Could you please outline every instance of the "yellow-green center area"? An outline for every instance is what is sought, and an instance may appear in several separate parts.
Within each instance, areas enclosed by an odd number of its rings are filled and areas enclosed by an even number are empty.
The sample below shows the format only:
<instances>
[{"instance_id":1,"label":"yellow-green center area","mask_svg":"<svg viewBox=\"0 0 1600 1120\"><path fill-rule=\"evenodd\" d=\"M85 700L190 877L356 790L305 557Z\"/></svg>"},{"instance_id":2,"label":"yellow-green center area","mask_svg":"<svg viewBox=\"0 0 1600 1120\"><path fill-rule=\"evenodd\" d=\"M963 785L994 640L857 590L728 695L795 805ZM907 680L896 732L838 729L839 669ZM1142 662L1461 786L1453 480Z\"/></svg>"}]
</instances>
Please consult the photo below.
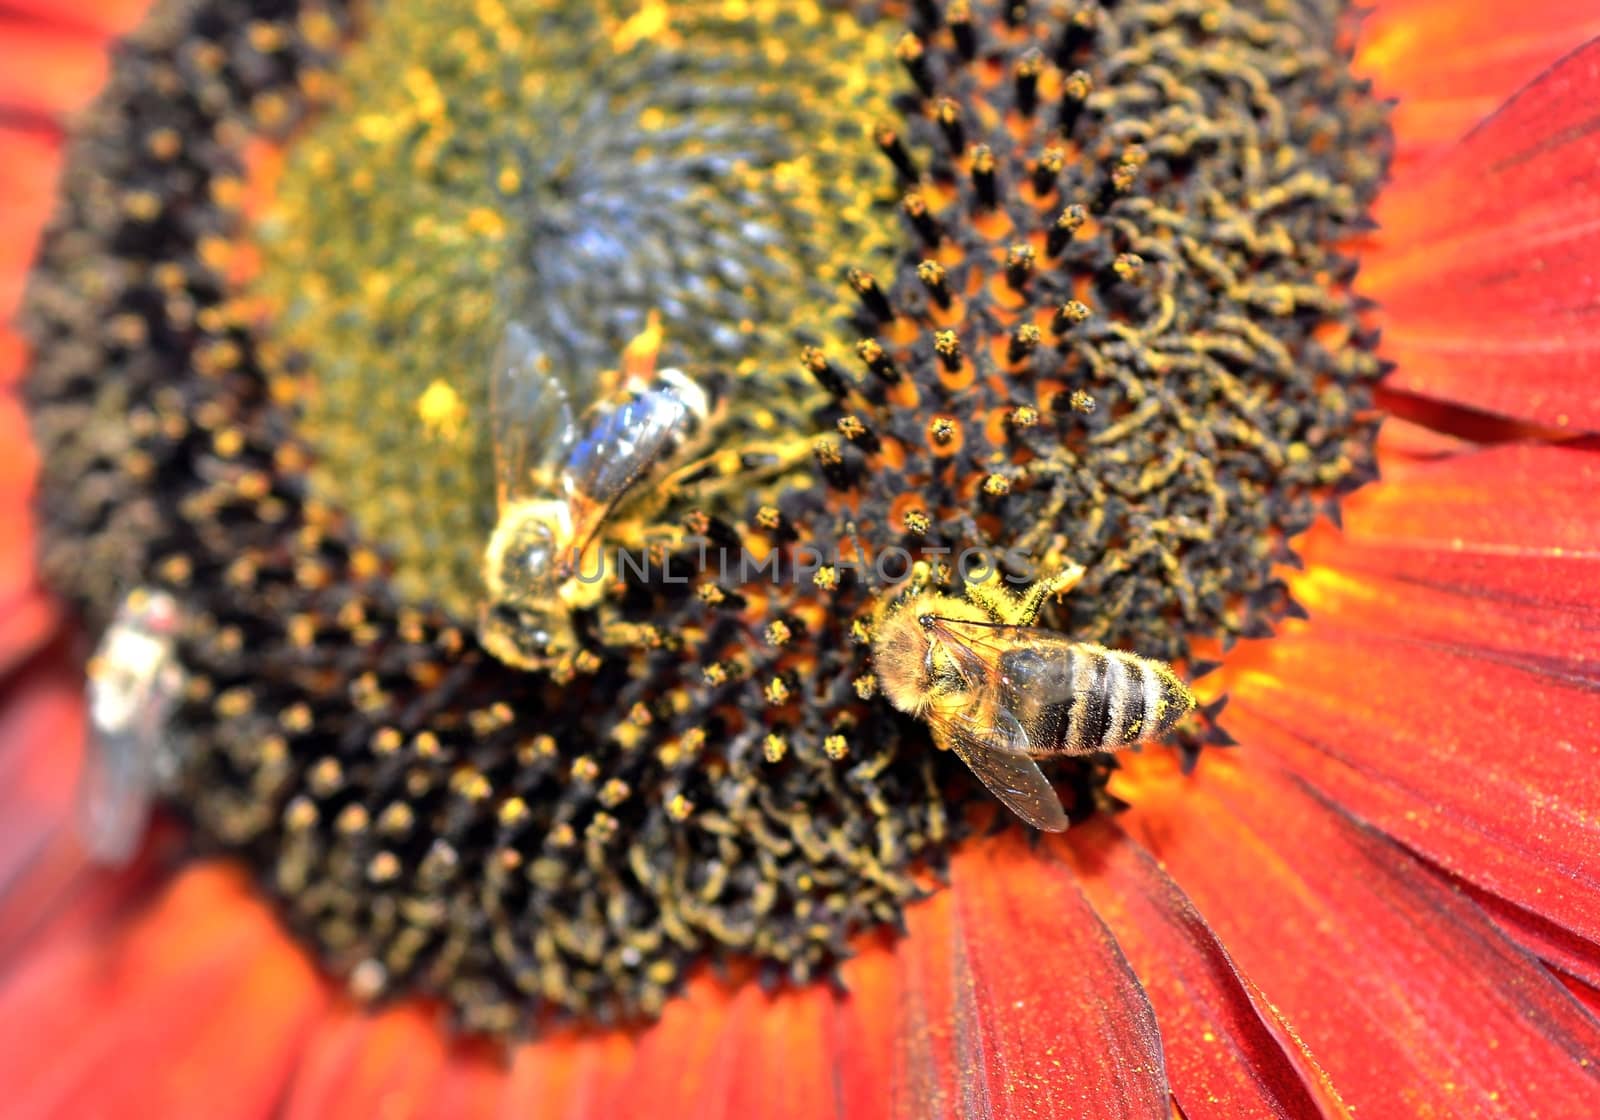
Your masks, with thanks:
<instances>
[{"instance_id":1,"label":"yellow-green center area","mask_svg":"<svg viewBox=\"0 0 1600 1120\"><path fill-rule=\"evenodd\" d=\"M297 402L299 432L314 451L312 495L352 515L363 535L392 557L398 594L469 615L479 599L481 551L496 514L487 404L490 357L503 324L513 316L532 328L582 395L656 312L664 332L663 359L690 369L713 365L738 375L736 397L805 424L799 347L840 336L848 267L886 259L894 226L893 197L869 131L902 81L888 32L808 1L558 4L533 0L403 0L378 7L362 41L349 51L335 100L292 145L272 202L257 224L263 267L256 284L273 311L282 358L274 373L280 397Z\"/></svg>"}]
</instances>

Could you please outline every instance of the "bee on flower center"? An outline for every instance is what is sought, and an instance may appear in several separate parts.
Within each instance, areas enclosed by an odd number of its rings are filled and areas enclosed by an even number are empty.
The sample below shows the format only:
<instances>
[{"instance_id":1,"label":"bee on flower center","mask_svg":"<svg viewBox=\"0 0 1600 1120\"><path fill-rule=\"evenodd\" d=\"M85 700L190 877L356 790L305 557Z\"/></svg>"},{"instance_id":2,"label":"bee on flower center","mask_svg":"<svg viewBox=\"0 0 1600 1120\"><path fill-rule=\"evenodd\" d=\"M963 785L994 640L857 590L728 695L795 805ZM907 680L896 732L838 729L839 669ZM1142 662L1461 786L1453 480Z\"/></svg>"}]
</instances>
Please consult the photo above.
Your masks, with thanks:
<instances>
[{"instance_id":1,"label":"bee on flower center","mask_svg":"<svg viewBox=\"0 0 1600 1120\"><path fill-rule=\"evenodd\" d=\"M679 538L678 530L651 523L662 507L691 488L706 497L731 477L758 477L792 467L808 453L804 439L772 447L751 445L714 455L708 449L727 414L721 376L710 375L698 381L676 368L653 368L660 330L655 324L625 350L622 371L594 379L595 399L578 413L574 399L580 389L560 374L528 328L514 320L505 327L493 360L490 403L500 516L485 549L483 571L486 594L479 620L479 641L498 659L515 668L541 671L572 664L582 645L573 614L598 607L613 577L606 546L637 547L646 541ZM636 631L620 623L600 633L601 644L628 644Z\"/></svg>"},{"instance_id":2,"label":"bee on flower center","mask_svg":"<svg viewBox=\"0 0 1600 1120\"><path fill-rule=\"evenodd\" d=\"M1162 662L1071 638L1033 625L1047 598L1067 591L1083 577L1084 568L1073 565L1016 596L994 581L967 583L965 600L929 590L930 569L919 563L904 594L885 596L875 613L871 651L883 694L895 708L927 723L939 748L953 750L995 796L1027 823L1046 831L1062 831L1069 825L1066 812L1036 762L1035 756L1083 756L1154 740L1166 734L1197 704L1193 695L1171 667Z\"/></svg>"}]
</instances>

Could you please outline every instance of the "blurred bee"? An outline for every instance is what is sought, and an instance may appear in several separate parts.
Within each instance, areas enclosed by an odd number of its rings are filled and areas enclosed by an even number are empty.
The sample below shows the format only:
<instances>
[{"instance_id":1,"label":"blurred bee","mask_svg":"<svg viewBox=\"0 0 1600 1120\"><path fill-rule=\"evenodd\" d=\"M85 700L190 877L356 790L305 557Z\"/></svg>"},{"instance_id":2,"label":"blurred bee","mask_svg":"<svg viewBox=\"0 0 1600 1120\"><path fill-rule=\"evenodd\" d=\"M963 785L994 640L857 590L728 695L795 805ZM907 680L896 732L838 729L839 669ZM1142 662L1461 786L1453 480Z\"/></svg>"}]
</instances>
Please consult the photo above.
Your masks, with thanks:
<instances>
[{"instance_id":1,"label":"blurred bee","mask_svg":"<svg viewBox=\"0 0 1600 1120\"><path fill-rule=\"evenodd\" d=\"M713 400L701 386L676 369L653 370L626 360L621 384L577 413L569 390L526 327L514 321L506 326L493 361L490 401L492 438L496 462L499 518L485 551L484 574L487 598L480 624L480 641L497 659L520 669L547 669L579 648L570 612L595 606L604 593L600 533L607 520L625 511L631 498L651 495L650 481L697 443L712 419Z\"/></svg>"},{"instance_id":2,"label":"blurred bee","mask_svg":"<svg viewBox=\"0 0 1600 1120\"><path fill-rule=\"evenodd\" d=\"M163 778L162 767L169 765L168 720L180 698L186 680L175 654L179 609L172 595L140 587L124 597L88 664L87 703L90 738L78 791L78 832L90 856L100 863L125 864L136 852L148 821L154 790Z\"/></svg>"},{"instance_id":3,"label":"blurred bee","mask_svg":"<svg viewBox=\"0 0 1600 1120\"><path fill-rule=\"evenodd\" d=\"M1069 590L1085 572L1076 564L1016 597L996 582L968 583L964 600L930 591L928 565L918 563L906 592L881 601L873 620L872 651L879 684L891 705L927 723L938 746L953 750L994 795L1028 824L1046 831L1063 831L1069 823L1064 808L1034 759L1048 754L1089 755L1159 738L1196 705L1195 697L1167 664L1069 638L1033 625L1047 597Z\"/></svg>"},{"instance_id":4,"label":"blurred bee","mask_svg":"<svg viewBox=\"0 0 1600 1120\"><path fill-rule=\"evenodd\" d=\"M487 595L480 616L479 641L493 656L513 667L540 671L568 663L581 644L572 613L598 606L609 582L605 544L638 538L637 528L686 485L714 469L749 479L789 466L809 452L804 440L770 453L754 444L708 455L709 440L725 413L716 384L703 384L676 369L654 369L660 331L654 324L625 350L622 371L595 379L595 399L579 412L568 384L559 376L529 329L514 320L505 329L494 359L490 399L492 438L496 461L499 517L484 554L483 576ZM627 628L618 626L609 637L617 641Z\"/></svg>"}]
</instances>

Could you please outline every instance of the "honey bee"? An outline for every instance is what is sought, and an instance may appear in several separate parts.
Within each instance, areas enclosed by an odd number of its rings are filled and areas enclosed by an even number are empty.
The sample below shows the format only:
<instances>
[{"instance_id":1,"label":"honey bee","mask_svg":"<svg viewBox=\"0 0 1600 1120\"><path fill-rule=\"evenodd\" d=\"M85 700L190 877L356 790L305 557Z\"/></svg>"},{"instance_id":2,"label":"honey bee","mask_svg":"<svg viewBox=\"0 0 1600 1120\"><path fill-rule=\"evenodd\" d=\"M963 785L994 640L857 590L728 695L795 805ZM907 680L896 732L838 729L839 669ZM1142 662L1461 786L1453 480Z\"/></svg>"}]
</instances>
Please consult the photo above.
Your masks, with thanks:
<instances>
[{"instance_id":1,"label":"honey bee","mask_svg":"<svg viewBox=\"0 0 1600 1120\"><path fill-rule=\"evenodd\" d=\"M499 517L485 551L483 572L487 595L480 621L480 642L502 662L524 669L549 668L579 648L571 612L595 606L603 594L602 556L598 556L602 527L635 499L649 494L651 482L696 443L712 420L713 402L706 390L679 370L626 361L621 384L578 413L568 384L556 372L529 329L514 320L506 326L493 360L490 398L491 432L496 464Z\"/></svg>"},{"instance_id":2,"label":"honey bee","mask_svg":"<svg viewBox=\"0 0 1600 1120\"><path fill-rule=\"evenodd\" d=\"M995 581L967 584L965 600L929 590L929 567L917 564L906 592L883 600L874 615L871 647L879 685L892 706L927 723L937 745L954 751L991 792L1026 823L1045 831L1063 831L1069 818L1034 758L1047 755L1087 755L1153 740L1167 733L1197 702L1182 680L1165 663L1069 638L1033 625L1047 598L1072 588L1085 572L1077 564L1015 596Z\"/></svg>"},{"instance_id":3,"label":"honey bee","mask_svg":"<svg viewBox=\"0 0 1600 1120\"><path fill-rule=\"evenodd\" d=\"M793 465L810 452L803 439L772 447L753 443L708 453L710 438L726 415L717 376L699 381L674 368L653 368L660 333L653 316L650 328L625 349L621 371L595 378L595 399L579 411L570 385L557 373L530 330L515 320L506 325L494 358L490 393L491 429L497 472L498 521L485 548L483 571L486 595L479 622L479 641L493 656L513 667L540 671L568 663L581 644L572 614L598 606L609 583L604 544L626 536L691 481L713 471L755 479ZM617 626L611 639L628 630Z\"/></svg>"},{"instance_id":4,"label":"honey bee","mask_svg":"<svg viewBox=\"0 0 1600 1120\"><path fill-rule=\"evenodd\" d=\"M162 768L170 765L167 722L182 693L185 678L176 656L176 634L179 617L176 600L164 592L140 587L125 596L89 662L86 703L90 735L78 791L78 832L88 854L99 863L124 864L135 854L148 821L154 790L163 777Z\"/></svg>"}]
</instances>

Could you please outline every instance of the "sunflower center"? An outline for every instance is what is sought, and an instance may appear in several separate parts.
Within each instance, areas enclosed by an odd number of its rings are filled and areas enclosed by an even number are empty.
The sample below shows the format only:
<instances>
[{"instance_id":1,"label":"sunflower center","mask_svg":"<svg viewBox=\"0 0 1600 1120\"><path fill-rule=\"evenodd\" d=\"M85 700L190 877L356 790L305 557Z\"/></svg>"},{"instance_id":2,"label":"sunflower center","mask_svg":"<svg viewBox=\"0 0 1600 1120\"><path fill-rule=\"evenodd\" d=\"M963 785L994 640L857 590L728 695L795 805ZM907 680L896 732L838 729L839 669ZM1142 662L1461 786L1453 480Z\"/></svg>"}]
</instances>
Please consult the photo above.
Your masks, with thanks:
<instances>
[{"instance_id":1,"label":"sunflower center","mask_svg":"<svg viewBox=\"0 0 1600 1120\"><path fill-rule=\"evenodd\" d=\"M886 44L851 19L804 4L555 5L515 0L476 6L415 0L390 6L345 61L340 102L295 149L261 228L266 264L258 286L278 310L279 337L296 360L277 380L303 401L299 431L315 449L312 492L350 513L395 562L394 586L409 599L439 601L466 617L481 594L481 553L495 514L486 390L492 349L504 321L521 322L557 370L579 386L618 364L625 345L656 320L664 329L660 362L766 374L763 405L780 412L804 392L770 373L793 369L801 345L829 336L844 292L844 264L886 255L891 222L862 113L886 112L896 64Z\"/></svg>"},{"instance_id":2,"label":"sunflower center","mask_svg":"<svg viewBox=\"0 0 1600 1120\"><path fill-rule=\"evenodd\" d=\"M862 628L881 592L870 557L999 557L1019 577L1082 563L1089 574L1047 622L1078 637L1189 666L1220 642L1263 633L1294 606L1272 573L1295 535L1372 472L1370 387L1380 373L1339 244L1362 227L1388 151L1383 111L1349 72L1344 8L1322 3L1039 5L953 0L850 11L777 2L615 3L576 13L535 2L412 0L385 5L344 59L338 94L292 147L273 202L253 231L261 264L248 300L230 258L249 138L281 134L328 79L341 28L326 8L234 28L219 0L168 3L124 55L72 155L62 214L46 240L27 308L37 362L27 388L43 457L45 570L100 625L130 585L162 586L179 602L186 694L171 728L179 763L167 793L203 837L255 862L295 928L365 996L412 989L444 996L470 1030L517 1031L550 1007L597 1019L656 1012L695 962L735 954L798 981L831 967L861 930L895 922L986 797L879 694ZM800 438L811 454L798 472L757 476L738 454L718 466L736 485L666 497L658 518L734 561L669 565L619 579L572 616L588 660L559 680L502 666L472 639L485 534L496 518L485 395L490 347L513 318L580 379L611 366L655 313L667 362L727 372L739 438ZM1095 810L1109 761L1055 767L1076 815Z\"/></svg>"}]
</instances>

